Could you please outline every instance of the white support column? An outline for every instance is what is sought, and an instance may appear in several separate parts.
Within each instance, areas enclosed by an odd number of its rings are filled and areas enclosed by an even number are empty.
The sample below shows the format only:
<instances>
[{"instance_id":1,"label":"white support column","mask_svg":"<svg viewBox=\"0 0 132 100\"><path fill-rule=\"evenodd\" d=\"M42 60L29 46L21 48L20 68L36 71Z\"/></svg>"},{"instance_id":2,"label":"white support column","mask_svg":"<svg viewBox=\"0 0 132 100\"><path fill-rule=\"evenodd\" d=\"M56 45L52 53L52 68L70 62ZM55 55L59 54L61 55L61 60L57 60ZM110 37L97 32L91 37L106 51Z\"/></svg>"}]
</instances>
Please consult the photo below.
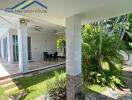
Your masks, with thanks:
<instances>
[{"instance_id":1,"label":"white support column","mask_svg":"<svg viewBox=\"0 0 132 100\"><path fill-rule=\"evenodd\" d=\"M8 61L9 63L13 63L13 44L12 37L10 33L10 28L7 35L7 46L8 50L7 48L8 52Z\"/></svg>"},{"instance_id":2,"label":"white support column","mask_svg":"<svg viewBox=\"0 0 132 100\"><path fill-rule=\"evenodd\" d=\"M82 84L81 79L81 18L77 16L73 16L66 19L66 65L67 81L67 100L75 100L75 95L79 92L81 92L81 82Z\"/></svg>"},{"instance_id":3,"label":"white support column","mask_svg":"<svg viewBox=\"0 0 132 100\"><path fill-rule=\"evenodd\" d=\"M22 73L28 70L28 54L27 39L27 24L25 20L23 19L22 18L19 22L19 23L18 27L19 25L18 30L18 40L19 54L19 67L21 73L22 71Z\"/></svg>"},{"instance_id":4,"label":"white support column","mask_svg":"<svg viewBox=\"0 0 132 100\"><path fill-rule=\"evenodd\" d=\"M4 58L4 49L3 38L1 38L1 58Z\"/></svg>"}]
</instances>

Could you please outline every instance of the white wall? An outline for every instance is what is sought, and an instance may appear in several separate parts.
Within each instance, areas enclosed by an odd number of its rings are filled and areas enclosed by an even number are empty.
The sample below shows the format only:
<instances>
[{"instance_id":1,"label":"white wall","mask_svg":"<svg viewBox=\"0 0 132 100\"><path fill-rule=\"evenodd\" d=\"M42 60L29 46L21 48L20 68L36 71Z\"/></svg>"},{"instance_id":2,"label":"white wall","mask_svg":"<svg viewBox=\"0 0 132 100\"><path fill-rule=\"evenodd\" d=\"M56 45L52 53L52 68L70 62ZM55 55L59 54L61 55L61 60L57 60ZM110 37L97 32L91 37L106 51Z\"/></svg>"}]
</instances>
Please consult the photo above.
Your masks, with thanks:
<instances>
[{"instance_id":1,"label":"white wall","mask_svg":"<svg viewBox=\"0 0 132 100\"><path fill-rule=\"evenodd\" d=\"M53 53L57 51L57 39L55 34L45 34L41 33L43 34L39 33L29 33L29 35L31 38L32 52L32 60L35 61L42 61L43 59L43 52L46 52Z\"/></svg>"},{"instance_id":2,"label":"white wall","mask_svg":"<svg viewBox=\"0 0 132 100\"><path fill-rule=\"evenodd\" d=\"M43 52L46 52L53 53L57 51L57 37L55 33L44 33L40 32L42 33L38 32L36 32L32 33L34 32L30 33L32 32L28 33L28 36L32 37L31 38L31 45L32 59L34 61L43 61ZM15 29L11 29L10 32L11 35L17 35L17 31ZM1 38L8 36L6 35L8 34L4 34Z\"/></svg>"},{"instance_id":3,"label":"white wall","mask_svg":"<svg viewBox=\"0 0 132 100\"><path fill-rule=\"evenodd\" d=\"M4 44L2 42L1 47L1 57L5 59L6 60L7 60L8 52L7 53L4 49ZM7 28L3 33L0 33L0 37L1 43L3 40L3 38L4 40L7 36L9 32ZM4 54L4 53L6 52L6 58ZM6 49L7 49L7 48L6 47Z\"/></svg>"}]
</instances>

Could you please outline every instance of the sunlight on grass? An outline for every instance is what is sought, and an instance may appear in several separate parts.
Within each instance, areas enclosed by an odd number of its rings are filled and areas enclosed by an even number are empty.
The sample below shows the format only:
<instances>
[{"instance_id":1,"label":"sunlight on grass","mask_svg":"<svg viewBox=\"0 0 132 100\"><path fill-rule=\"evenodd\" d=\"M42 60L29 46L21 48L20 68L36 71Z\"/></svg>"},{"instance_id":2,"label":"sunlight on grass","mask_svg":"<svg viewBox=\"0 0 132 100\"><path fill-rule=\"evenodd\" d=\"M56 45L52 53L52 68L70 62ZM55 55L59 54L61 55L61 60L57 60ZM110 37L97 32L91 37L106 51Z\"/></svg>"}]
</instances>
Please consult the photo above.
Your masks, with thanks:
<instances>
[{"instance_id":1,"label":"sunlight on grass","mask_svg":"<svg viewBox=\"0 0 132 100\"><path fill-rule=\"evenodd\" d=\"M4 91L1 87L0 90L0 97L3 93Z\"/></svg>"},{"instance_id":2,"label":"sunlight on grass","mask_svg":"<svg viewBox=\"0 0 132 100\"><path fill-rule=\"evenodd\" d=\"M23 92L25 92L29 94L24 98L20 99L23 100L33 100L37 97L39 96L48 94L48 92L47 87L51 87L47 85L51 83L50 82L54 83L56 74L56 72L58 73L59 77L64 77L66 76L65 69L63 68L60 69L59 69L51 71L46 72L39 74L34 75L29 77L24 77L17 79L13 80L15 84L16 81L16 85L12 84L14 85L7 87L9 88L5 87L8 89L12 87L17 86L19 89L15 91L5 95L3 95L4 90L5 89L0 89L0 95L1 95L3 96L0 96L1 97L0 100L8 100L7 97L14 96L15 96ZM108 87L103 87L95 84L91 85L87 84L84 84L84 90L87 92L93 92L97 93L98 92L102 92L106 90L107 88Z\"/></svg>"},{"instance_id":3,"label":"sunlight on grass","mask_svg":"<svg viewBox=\"0 0 132 100\"><path fill-rule=\"evenodd\" d=\"M58 72L60 76L64 74L62 73L65 73L65 69L64 68L62 69L63 68L55 70L54 71L50 71L43 73L31 76L32 77L26 77L20 78L16 80L13 81L17 81L19 85L17 86L21 85L23 90L29 93L28 94L25 98L21 99L23 100L33 100L37 97L41 95L43 95L47 94L47 82L49 82L49 80L53 80L55 75L55 72ZM15 93L9 94L12 95L16 95L21 89Z\"/></svg>"},{"instance_id":4,"label":"sunlight on grass","mask_svg":"<svg viewBox=\"0 0 132 100\"><path fill-rule=\"evenodd\" d=\"M84 87L84 91L87 92L92 92L99 93L103 92L107 90L107 87L105 85L104 87L96 84L91 84L93 85L87 84L85 82Z\"/></svg>"},{"instance_id":5,"label":"sunlight on grass","mask_svg":"<svg viewBox=\"0 0 132 100\"><path fill-rule=\"evenodd\" d=\"M4 95L4 89L0 88L0 100L8 100L8 96L6 95Z\"/></svg>"},{"instance_id":6,"label":"sunlight on grass","mask_svg":"<svg viewBox=\"0 0 132 100\"><path fill-rule=\"evenodd\" d=\"M13 85L9 85L9 86L4 88L4 90L5 90L17 87L17 85L15 84L11 84Z\"/></svg>"}]
</instances>

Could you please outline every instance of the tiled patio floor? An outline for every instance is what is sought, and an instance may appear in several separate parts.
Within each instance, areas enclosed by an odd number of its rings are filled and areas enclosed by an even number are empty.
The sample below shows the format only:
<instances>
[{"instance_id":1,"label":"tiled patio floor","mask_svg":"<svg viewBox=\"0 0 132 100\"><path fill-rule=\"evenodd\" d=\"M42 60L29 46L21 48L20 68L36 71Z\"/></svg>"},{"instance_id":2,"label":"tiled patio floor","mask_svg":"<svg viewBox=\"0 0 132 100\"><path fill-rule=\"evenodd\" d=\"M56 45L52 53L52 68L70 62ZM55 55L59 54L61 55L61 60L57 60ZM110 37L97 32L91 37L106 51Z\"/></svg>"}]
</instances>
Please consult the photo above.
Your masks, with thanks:
<instances>
[{"instance_id":1,"label":"tiled patio floor","mask_svg":"<svg viewBox=\"0 0 132 100\"><path fill-rule=\"evenodd\" d=\"M19 64L18 63L14 64L11 64L6 61L7 60L0 59L0 77L8 76L11 75L15 74L20 73L19 70ZM65 59L60 59L57 61L49 61L35 62L29 62L29 71L32 70L45 67L57 64L60 64L65 63Z\"/></svg>"}]
</instances>

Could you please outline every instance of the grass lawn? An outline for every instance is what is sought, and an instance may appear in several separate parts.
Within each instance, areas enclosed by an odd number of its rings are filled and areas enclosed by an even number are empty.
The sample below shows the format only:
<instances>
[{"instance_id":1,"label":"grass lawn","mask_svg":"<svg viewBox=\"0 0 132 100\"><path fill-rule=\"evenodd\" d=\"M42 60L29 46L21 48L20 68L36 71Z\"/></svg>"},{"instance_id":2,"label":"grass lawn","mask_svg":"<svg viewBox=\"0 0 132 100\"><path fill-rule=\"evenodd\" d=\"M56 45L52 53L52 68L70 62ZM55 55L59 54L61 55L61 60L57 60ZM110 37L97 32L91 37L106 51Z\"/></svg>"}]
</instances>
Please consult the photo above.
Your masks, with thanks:
<instances>
[{"instance_id":1,"label":"grass lawn","mask_svg":"<svg viewBox=\"0 0 132 100\"><path fill-rule=\"evenodd\" d=\"M55 75L55 71L56 72L60 73L60 75L65 74L65 70L66 69L63 68L59 69L51 71L46 72L39 74L34 75L29 77L23 77L12 81L16 82L16 84L19 89L19 90L16 91L8 94L8 96L12 95L16 95L16 94L21 92L24 91L28 92L28 95L24 98L21 100L33 100L37 97L41 95L47 94L47 84L49 83L46 83L50 80L53 80ZM0 94L2 94L3 90L2 88L0 91ZM5 97L7 96L6 94ZM5 98L4 100L6 100Z\"/></svg>"},{"instance_id":2,"label":"grass lawn","mask_svg":"<svg viewBox=\"0 0 132 100\"><path fill-rule=\"evenodd\" d=\"M15 84L12 85L5 88L4 89L0 88L0 100L8 100L7 98L10 96L15 95L24 91L25 91L29 94L24 98L21 99L24 100L33 100L37 97L41 95L48 94L47 92L47 88L50 80L50 82L53 82L54 80L56 72L60 73L59 74L59 76L66 75L65 70L65 68L59 68L61 69L57 69L52 71L45 72L40 74L38 74L28 77L24 77L14 80L13 80ZM84 91L87 92L92 92L99 93L104 91L108 88L106 87L102 87L98 85L94 84L92 84L94 85L84 84ZM7 94L3 95L5 94L3 94L4 90L14 87L17 86L19 89L11 93Z\"/></svg>"}]
</instances>

